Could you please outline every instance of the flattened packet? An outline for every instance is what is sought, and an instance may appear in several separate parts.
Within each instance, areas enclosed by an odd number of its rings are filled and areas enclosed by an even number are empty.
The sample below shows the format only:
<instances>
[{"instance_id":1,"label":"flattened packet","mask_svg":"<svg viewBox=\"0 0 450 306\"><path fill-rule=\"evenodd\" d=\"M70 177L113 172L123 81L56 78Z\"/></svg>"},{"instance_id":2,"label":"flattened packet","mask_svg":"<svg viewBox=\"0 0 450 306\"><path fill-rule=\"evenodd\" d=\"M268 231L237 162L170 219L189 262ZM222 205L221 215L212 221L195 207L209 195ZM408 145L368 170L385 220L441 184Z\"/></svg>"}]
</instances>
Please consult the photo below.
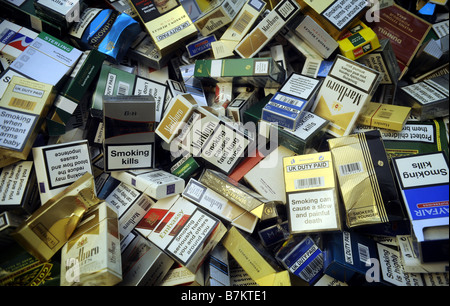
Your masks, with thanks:
<instances>
[{"instance_id":1,"label":"flattened packet","mask_svg":"<svg viewBox=\"0 0 450 306\"><path fill-rule=\"evenodd\" d=\"M39 208L22 224L14 231L11 235L23 248L42 262L47 261L67 242L81 220L82 216L93 206L102 201L96 196L94 180L92 174L86 173L60 193L52 198Z\"/></svg>"}]
</instances>

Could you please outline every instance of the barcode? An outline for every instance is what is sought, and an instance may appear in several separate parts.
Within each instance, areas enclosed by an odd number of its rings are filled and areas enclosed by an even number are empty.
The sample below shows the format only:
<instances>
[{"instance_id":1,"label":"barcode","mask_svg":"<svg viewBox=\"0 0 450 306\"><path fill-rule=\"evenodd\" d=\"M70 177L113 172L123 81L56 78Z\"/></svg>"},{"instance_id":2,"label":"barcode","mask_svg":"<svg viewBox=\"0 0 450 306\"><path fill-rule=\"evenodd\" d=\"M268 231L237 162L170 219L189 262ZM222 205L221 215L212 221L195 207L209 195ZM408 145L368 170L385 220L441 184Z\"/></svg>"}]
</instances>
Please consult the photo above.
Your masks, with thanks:
<instances>
[{"instance_id":1,"label":"barcode","mask_svg":"<svg viewBox=\"0 0 450 306\"><path fill-rule=\"evenodd\" d=\"M152 203L148 199L145 195L144 197L140 198L142 199L136 204L140 207L145 211L147 211L150 207Z\"/></svg>"},{"instance_id":2,"label":"barcode","mask_svg":"<svg viewBox=\"0 0 450 306\"><path fill-rule=\"evenodd\" d=\"M32 111L33 111L37 103L32 101L25 100L16 98L12 98L10 102L9 101L9 106L11 106L27 110Z\"/></svg>"},{"instance_id":3,"label":"barcode","mask_svg":"<svg viewBox=\"0 0 450 306\"><path fill-rule=\"evenodd\" d=\"M319 63L317 62L309 62L306 69L306 75L312 77L316 77L318 68L319 68Z\"/></svg>"},{"instance_id":4,"label":"barcode","mask_svg":"<svg viewBox=\"0 0 450 306\"><path fill-rule=\"evenodd\" d=\"M359 256L361 261L365 263L370 259L370 255L369 248L366 246L358 243L358 250Z\"/></svg>"},{"instance_id":5,"label":"barcode","mask_svg":"<svg viewBox=\"0 0 450 306\"><path fill-rule=\"evenodd\" d=\"M118 86L117 95L128 95L129 88L129 84L123 82L119 82Z\"/></svg>"},{"instance_id":6,"label":"barcode","mask_svg":"<svg viewBox=\"0 0 450 306\"><path fill-rule=\"evenodd\" d=\"M391 117L392 113L387 111L382 111L384 112L380 112L378 115L378 117L386 119L389 119Z\"/></svg>"},{"instance_id":7,"label":"barcode","mask_svg":"<svg viewBox=\"0 0 450 306\"><path fill-rule=\"evenodd\" d=\"M246 11L244 11L240 18L237 20L233 27L234 30L240 34L243 32L252 19L253 17L254 16Z\"/></svg>"},{"instance_id":8,"label":"barcode","mask_svg":"<svg viewBox=\"0 0 450 306\"><path fill-rule=\"evenodd\" d=\"M165 175L165 173L161 172L156 172L148 174L148 177L151 178L157 178L164 177Z\"/></svg>"},{"instance_id":9,"label":"barcode","mask_svg":"<svg viewBox=\"0 0 450 306\"><path fill-rule=\"evenodd\" d=\"M301 113L301 110L296 109L283 105L279 103L273 102L268 102L267 105L273 106L278 108L286 110L292 112L299 113L297 114Z\"/></svg>"},{"instance_id":10,"label":"barcode","mask_svg":"<svg viewBox=\"0 0 450 306\"><path fill-rule=\"evenodd\" d=\"M289 103L287 104L297 105L299 101L295 99L291 98L287 96L281 95L277 95L277 99L282 102Z\"/></svg>"},{"instance_id":11,"label":"barcode","mask_svg":"<svg viewBox=\"0 0 450 306\"><path fill-rule=\"evenodd\" d=\"M303 279L308 282L316 276L323 268L323 264L324 262L322 253L321 253L313 260L301 271L299 276Z\"/></svg>"},{"instance_id":12,"label":"barcode","mask_svg":"<svg viewBox=\"0 0 450 306\"><path fill-rule=\"evenodd\" d=\"M341 175L348 175L363 172L362 162L357 162L355 163L353 163L344 165L340 165L339 167Z\"/></svg>"},{"instance_id":13,"label":"barcode","mask_svg":"<svg viewBox=\"0 0 450 306\"><path fill-rule=\"evenodd\" d=\"M324 177L311 177L313 178L298 179L294 181L295 187L295 189L302 189L319 187L323 187L324 185Z\"/></svg>"},{"instance_id":14,"label":"barcode","mask_svg":"<svg viewBox=\"0 0 450 306\"><path fill-rule=\"evenodd\" d=\"M233 8L227 1L224 5L224 9L226 10L229 15L234 16L235 14L235 12Z\"/></svg>"}]
</instances>

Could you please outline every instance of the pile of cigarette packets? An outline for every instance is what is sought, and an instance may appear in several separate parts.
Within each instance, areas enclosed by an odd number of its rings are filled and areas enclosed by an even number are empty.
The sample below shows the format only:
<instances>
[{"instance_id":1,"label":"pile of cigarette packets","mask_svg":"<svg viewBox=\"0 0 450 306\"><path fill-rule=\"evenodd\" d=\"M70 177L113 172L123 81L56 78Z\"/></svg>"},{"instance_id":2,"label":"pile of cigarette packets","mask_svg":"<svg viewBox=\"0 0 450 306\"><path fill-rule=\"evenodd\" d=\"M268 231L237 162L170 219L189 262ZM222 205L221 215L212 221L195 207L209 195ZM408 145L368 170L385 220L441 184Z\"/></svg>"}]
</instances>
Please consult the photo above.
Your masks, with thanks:
<instances>
[{"instance_id":1,"label":"pile of cigarette packets","mask_svg":"<svg viewBox=\"0 0 450 306\"><path fill-rule=\"evenodd\" d=\"M449 69L449 9L447 1L359 0L163 0L96 1L80 0L0 0L0 286L449 286L449 169L448 165Z\"/></svg>"}]
</instances>

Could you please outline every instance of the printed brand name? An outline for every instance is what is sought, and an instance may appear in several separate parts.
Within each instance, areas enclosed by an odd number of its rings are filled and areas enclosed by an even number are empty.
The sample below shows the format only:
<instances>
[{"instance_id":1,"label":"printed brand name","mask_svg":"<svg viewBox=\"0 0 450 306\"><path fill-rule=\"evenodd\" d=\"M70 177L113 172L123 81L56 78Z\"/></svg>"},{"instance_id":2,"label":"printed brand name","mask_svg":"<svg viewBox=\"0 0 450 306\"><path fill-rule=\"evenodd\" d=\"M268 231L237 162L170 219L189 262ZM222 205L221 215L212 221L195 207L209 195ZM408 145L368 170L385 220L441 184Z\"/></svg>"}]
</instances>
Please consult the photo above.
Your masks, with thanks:
<instances>
[{"instance_id":1,"label":"printed brand name","mask_svg":"<svg viewBox=\"0 0 450 306\"><path fill-rule=\"evenodd\" d=\"M17 32L14 31L9 29L6 29L2 34L6 32L6 33L1 39L0 37L0 42L4 44L6 44L15 36Z\"/></svg>"},{"instance_id":2,"label":"printed brand name","mask_svg":"<svg viewBox=\"0 0 450 306\"><path fill-rule=\"evenodd\" d=\"M196 55L203 52L211 49L211 43L216 40L215 39L214 37L209 37L204 40L188 47L188 50L191 55Z\"/></svg>"},{"instance_id":3,"label":"printed brand name","mask_svg":"<svg viewBox=\"0 0 450 306\"><path fill-rule=\"evenodd\" d=\"M362 95L356 91L348 87L334 81L330 79L326 83L326 87L338 93L339 93L337 100L340 102L343 102L343 99L346 98L353 100L353 104L359 105L360 104L362 99Z\"/></svg>"},{"instance_id":4,"label":"printed brand name","mask_svg":"<svg viewBox=\"0 0 450 306\"><path fill-rule=\"evenodd\" d=\"M328 52L331 50L331 47L325 43L322 39L323 37L322 33L318 32L317 29L312 29L308 28L308 25L303 25L302 29L306 32L320 45Z\"/></svg>"},{"instance_id":5,"label":"printed brand name","mask_svg":"<svg viewBox=\"0 0 450 306\"><path fill-rule=\"evenodd\" d=\"M378 30L382 35L386 35L385 36L399 44L402 44L402 39L389 32L385 29L381 28L378 28Z\"/></svg>"},{"instance_id":6,"label":"printed brand name","mask_svg":"<svg viewBox=\"0 0 450 306\"><path fill-rule=\"evenodd\" d=\"M44 40L49 43L57 47L62 50L63 50L67 52L71 52L73 48L70 46L63 43L48 36L44 36L43 39Z\"/></svg>"},{"instance_id":7,"label":"printed brand name","mask_svg":"<svg viewBox=\"0 0 450 306\"><path fill-rule=\"evenodd\" d=\"M79 250L79 254L77 258L79 262L83 262L91 257L92 257L98 254L99 252L99 247L97 246L95 247L85 251L84 247L81 247Z\"/></svg>"},{"instance_id":8,"label":"printed brand name","mask_svg":"<svg viewBox=\"0 0 450 306\"><path fill-rule=\"evenodd\" d=\"M164 230L160 233L159 237L162 238L163 238L168 234L170 233L172 229L177 223L184 214L184 213L182 210L176 214L169 223L165 226Z\"/></svg>"},{"instance_id":9,"label":"printed brand name","mask_svg":"<svg viewBox=\"0 0 450 306\"><path fill-rule=\"evenodd\" d=\"M207 121L206 126L201 126L201 129L197 129L195 130L195 134L201 138L196 139L198 140L192 142L192 147L198 150L202 150L203 146L207 139L212 135L215 130L217 124L214 122L208 122ZM198 126L193 126L196 127Z\"/></svg>"},{"instance_id":10,"label":"printed brand name","mask_svg":"<svg viewBox=\"0 0 450 306\"><path fill-rule=\"evenodd\" d=\"M176 125L179 123L181 118L183 117L184 113L182 110L178 109L174 116L168 114L167 118L169 121L169 122L164 128L164 130L170 133L173 133Z\"/></svg>"},{"instance_id":11,"label":"printed brand name","mask_svg":"<svg viewBox=\"0 0 450 306\"><path fill-rule=\"evenodd\" d=\"M267 19L263 21L268 25L262 26L262 30L266 32L267 32L271 29L270 28L281 18L277 15L272 18L274 19Z\"/></svg>"},{"instance_id":12,"label":"printed brand name","mask_svg":"<svg viewBox=\"0 0 450 306\"><path fill-rule=\"evenodd\" d=\"M124 111L123 115L126 116L137 116L138 114L138 112L136 111Z\"/></svg>"},{"instance_id":13,"label":"printed brand name","mask_svg":"<svg viewBox=\"0 0 450 306\"><path fill-rule=\"evenodd\" d=\"M439 202L425 203L421 203L417 204L417 209L414 210L415 216L418 217L448 217L449 213L449 201L441 201Z\"/></svg>"},{"instance_id":14,"label":"printed brand name","mask_svg":"<svg viewBox=\"0 0 450 306\"><path fill-rule=\"evenodd\" d=\"M111 13L108 19L103 25L89 40L89 45L93 46L97 46L102 42L105 37L110 31L112 27L115 22L118 15L118 13L114 12L112 13Z\"/></svg>"}]
</instances>

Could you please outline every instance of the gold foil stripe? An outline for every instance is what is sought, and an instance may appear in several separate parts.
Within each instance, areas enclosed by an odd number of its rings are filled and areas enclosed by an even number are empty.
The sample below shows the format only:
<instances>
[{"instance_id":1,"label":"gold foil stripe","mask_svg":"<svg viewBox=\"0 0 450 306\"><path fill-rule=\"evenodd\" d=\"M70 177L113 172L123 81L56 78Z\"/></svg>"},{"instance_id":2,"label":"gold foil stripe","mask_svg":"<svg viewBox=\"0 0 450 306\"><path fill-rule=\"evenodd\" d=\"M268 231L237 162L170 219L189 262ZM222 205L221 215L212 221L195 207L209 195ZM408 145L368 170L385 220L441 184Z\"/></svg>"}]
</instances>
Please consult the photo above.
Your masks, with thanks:
<instances>
[{"instance_id":1,"label":"gold foil stripe","mask_svg":"<svg viewBox=\"0 0 450 306\"><path fill-rule=\"evenodd\" d=\"M433 120L436 128L436 136L437 150L440 151L442 150L442 146L440 136L440 129L439 122L437 120Z\"/></svg>"},{"instance_id":2,"label":"gold foil stripe","mask_svg":"<svg viewBox=\"0 0 450 306\"><path fill-rule=\"evenodd\" d=\"M368 146L366 137L364 133L360 133L359 135L361 147L363 153L364 159L368 173L369 178L372 188L375 202L378 212L379 217L381 222L388 222L386 211L384 206L375 170L369 148Z\"/></svg>"},{"instance_id":3,"label":"gold foil stripe","mask_svg":"<svg viewBox=\"0 0 450 306\"><path fill-rule=\"evenodd\" d=\"M250 205L251 197L240 190L235 186L215 176L210 171L206 171L200 181L213 190L224 196L229 199L236 204L247 211L251 211L253 209L257 207L257 206L254 207Z\"/></svg>"},{"instance_id":4,"label":"gold foil stripe","mask_svg":"<svg viewBox=\"0 0 450 306\"><path fill-rule=\"evenodd\" d=\"M371 157L366 138L364 133L357 134L359 135L361 150L363 154L364 160L368 174L368 176L372 189L373 198L377 209L378 218L384 223L383 219L382 200L380 206L380 200L381 196L379 193L379 188L378 183L376 179L376 174L373 165L373 161Z\"/></svg>"}]
</instances>

